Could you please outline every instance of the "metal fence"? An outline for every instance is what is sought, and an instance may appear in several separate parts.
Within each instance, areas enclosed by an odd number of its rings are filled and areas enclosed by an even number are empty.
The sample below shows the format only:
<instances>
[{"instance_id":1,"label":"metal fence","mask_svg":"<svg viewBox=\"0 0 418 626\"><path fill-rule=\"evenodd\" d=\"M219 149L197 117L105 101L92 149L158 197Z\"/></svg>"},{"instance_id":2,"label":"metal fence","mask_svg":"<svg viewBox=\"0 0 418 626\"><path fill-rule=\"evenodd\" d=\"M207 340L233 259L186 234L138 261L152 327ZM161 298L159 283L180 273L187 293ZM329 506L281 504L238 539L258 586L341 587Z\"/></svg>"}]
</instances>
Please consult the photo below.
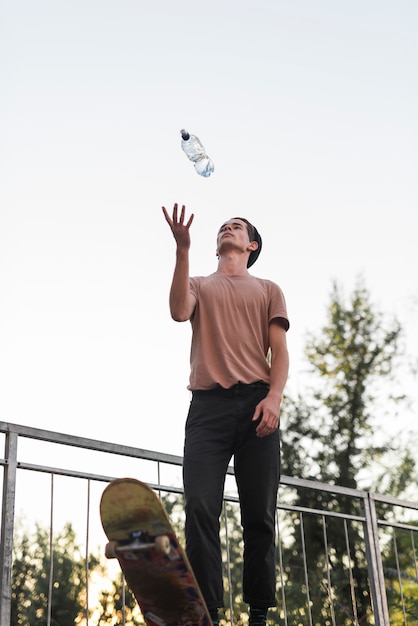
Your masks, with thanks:
<instances>
[{"instance_id":1,"label":"metal fence","mask_svg":"<svg viewBox=\"0 0 418 626\"><path fill-rule=\"evenodd\" d=\"M281 481L277 509L278 605L273 614L273 621L284 626L334 626L372 624L379 626L418 625L418 503L284 476ZM68 521L83 540L88 569L88 556L95 543L102 550L106 541L99 519L99 500L106 483L117 476L133 476L145 481L162 494L182 494L181 470L182 458L129 446L84 438L7 423L0 421L0 434L4 450L0 463L3 468L0 556L1 575L0 602L0 626L9 626L11 621L14 545L17 525L22 520L44 524L49 530L52 551L54 533ZM239 613L236 572L240 565L235 553L231 554L230 547L235 540L238 502L232 466L226 479L222 536L226 554L225 573L227 604L226 621L232 624L246 621ZM89 575L86 571L87 582L84 624L95 623L89 598ZM48 606L52 600L54 589L54 571L49 571ZM51 625L51 610L45 623Z\"/></svg>"}]
</instances>

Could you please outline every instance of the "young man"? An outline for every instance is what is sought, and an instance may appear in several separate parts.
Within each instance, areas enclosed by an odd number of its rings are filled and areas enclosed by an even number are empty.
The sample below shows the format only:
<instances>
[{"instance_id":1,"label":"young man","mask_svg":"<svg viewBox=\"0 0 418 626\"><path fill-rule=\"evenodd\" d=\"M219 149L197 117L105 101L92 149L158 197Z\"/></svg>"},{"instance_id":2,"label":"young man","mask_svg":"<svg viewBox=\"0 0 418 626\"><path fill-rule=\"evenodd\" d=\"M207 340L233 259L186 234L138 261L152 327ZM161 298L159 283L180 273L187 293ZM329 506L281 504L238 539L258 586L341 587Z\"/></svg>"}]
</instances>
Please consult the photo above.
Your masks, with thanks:
<instances>
[{"instance_id":1,"label":"young man","mask_svg":"<svg viewBox=\"0 0 418 626\"><path fill-rule=\"evenodd\" d=\"M276 605L275 520L276 501L280 475L280 447L279 428L280 407L289 367L286 334L289 325L284 297L279 287L273 282L251 276L248 270L260 253L262 242L256 228L243 218L232 218L222 225L217 236L218 267L216 272L206 277L189 278L190 229L194 215L186 221L184 204L180 211L175 203L172 215L163 207L165 218L171 228L176 244L176 260L169 300L172 318L179 322L190 320L192 328L190 388L192 397L186 423L183 472L186 512L186 550L214 623L218 624L218 608L223 606L222 564L219 535L221 509L226 471L232 455L240 502L244 547L243 591L245 600L250 606L250 626L265 625L268 608ZM270 350L270 366L267 358Z\"/></svg>"}]
</instances>

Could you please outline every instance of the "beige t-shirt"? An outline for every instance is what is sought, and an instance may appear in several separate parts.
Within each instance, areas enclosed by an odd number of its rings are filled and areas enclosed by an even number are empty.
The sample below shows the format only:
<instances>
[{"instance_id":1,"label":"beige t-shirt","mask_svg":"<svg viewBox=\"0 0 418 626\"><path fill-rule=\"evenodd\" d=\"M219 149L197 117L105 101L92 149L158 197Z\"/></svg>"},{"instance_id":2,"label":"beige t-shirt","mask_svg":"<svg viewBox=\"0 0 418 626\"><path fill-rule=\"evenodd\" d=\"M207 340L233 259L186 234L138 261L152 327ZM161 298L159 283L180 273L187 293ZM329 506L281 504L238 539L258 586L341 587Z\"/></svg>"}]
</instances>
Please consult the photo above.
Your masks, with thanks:
<instances>
[{"instance_id":1,"label":"beige t-shirt","mask_svg":"<svg viewBox=\"0 0 418 626\"><path fill-rule=\"evenodd\" d=\"M207 390L219 385L228 388L239 382L248 384L259 381L269 382L269 366L266 359L269 347L268 337L269 323L275 318L287 331L289 324L284 296L279 286L268 280L257 278L251 275L232 276L216 272L206 277L195 277L190 279L190 290L197 299L195 310L191 319L193 333L192 337L190 361L191 365L190 381L188 388L192 390Z\"/></svg>"}]
</instances>

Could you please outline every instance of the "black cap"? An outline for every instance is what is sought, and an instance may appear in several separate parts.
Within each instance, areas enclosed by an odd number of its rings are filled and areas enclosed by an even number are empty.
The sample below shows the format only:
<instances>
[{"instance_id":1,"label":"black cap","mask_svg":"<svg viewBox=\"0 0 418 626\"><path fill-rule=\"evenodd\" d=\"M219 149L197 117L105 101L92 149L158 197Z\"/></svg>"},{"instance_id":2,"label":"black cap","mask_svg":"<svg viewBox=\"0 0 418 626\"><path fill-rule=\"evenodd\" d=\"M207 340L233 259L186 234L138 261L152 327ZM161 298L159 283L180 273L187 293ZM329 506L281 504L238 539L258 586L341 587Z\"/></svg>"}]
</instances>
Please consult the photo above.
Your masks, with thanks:
<instances>
[{"instance_id":1,"label":"black cap","mask_svg":"<svg viewBox=\"0 0 418 626\"><path fill-rule=\"evenodd\" d=\"M241 217L235 218L243 221L247 224L250 240L251 241L256 241L258 245L257 249L251 252L248 259L247 264L247 268L251 267L257 259L261 251L262 245L262 240L260 235L255 226L245 218Z\"/></svg>"},{"instance_id":2,"label":"black cap","mask_svg":"<svg viewBox=\"0 0 418 626\"><path fill-rule=\"evenodd\" d=\"M260 235L255 227L253 225L254 233L253 238L252 240L257 242L258 244L258 248L250 253L247 263L247 268L251 267L254 264L258 257L261 251L262 245L262 240Z\"/></svg>"}]
</instances>

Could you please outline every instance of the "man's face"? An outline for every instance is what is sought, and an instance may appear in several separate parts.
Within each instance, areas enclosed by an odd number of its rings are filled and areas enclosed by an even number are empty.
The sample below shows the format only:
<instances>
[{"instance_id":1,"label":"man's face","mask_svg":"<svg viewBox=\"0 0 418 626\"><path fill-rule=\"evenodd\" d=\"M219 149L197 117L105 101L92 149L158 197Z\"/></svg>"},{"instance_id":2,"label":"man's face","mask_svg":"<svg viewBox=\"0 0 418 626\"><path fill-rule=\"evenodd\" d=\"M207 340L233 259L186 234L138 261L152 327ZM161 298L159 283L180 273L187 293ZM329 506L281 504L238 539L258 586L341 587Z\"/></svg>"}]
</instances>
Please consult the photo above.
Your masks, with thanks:
<instances>
[{"instance_id":1,"label":"man's face","mask_svg":"<svg viewBox=\"0 0 418 626\"><path fill-rule=\"evenodd\" d=\"M238 248L242 250L246 250L250 242L248 232L247 224L243 221L237 218L229 220L222 225L218 232L217 239L217 252L218 254L228 249Z\"/></svg>"}]
</instances>

